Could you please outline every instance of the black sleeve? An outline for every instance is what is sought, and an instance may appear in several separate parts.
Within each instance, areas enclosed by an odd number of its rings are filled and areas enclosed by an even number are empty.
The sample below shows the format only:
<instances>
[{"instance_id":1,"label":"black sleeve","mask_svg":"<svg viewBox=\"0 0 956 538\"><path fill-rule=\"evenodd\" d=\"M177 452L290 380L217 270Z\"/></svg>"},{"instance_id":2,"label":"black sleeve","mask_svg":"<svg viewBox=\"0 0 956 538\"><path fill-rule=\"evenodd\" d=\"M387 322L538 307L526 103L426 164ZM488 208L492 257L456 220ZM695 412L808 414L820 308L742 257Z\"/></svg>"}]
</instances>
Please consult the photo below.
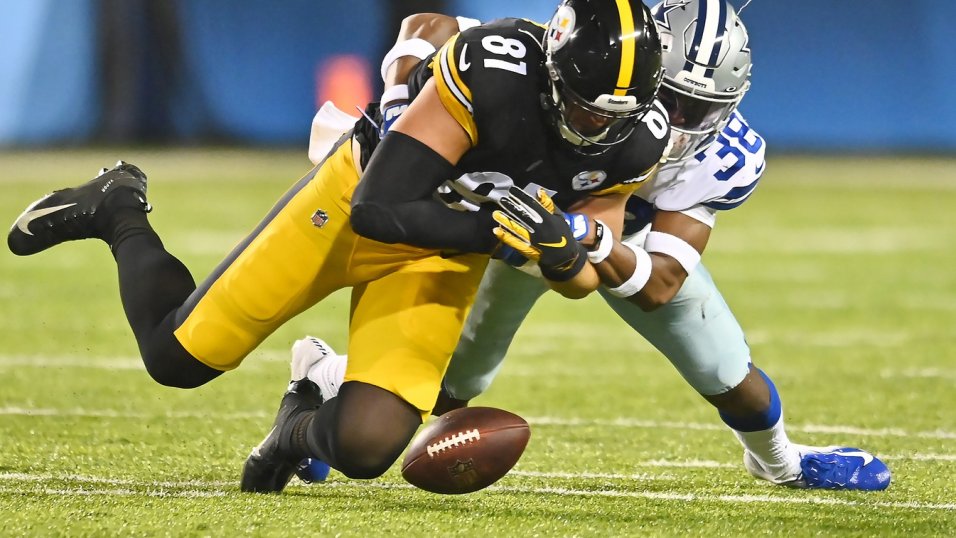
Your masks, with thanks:
<instances>
[{"instance_id":1,"label":"black sleeve","mask_svg":"<svg viewBox=\"0 0 956 538\"><path fill-rule=\"evenodd\" d=\"M491 208L484 208L478 211L466 212L450 209L433 197L437 187L455 175L454 166L426 145L411 137L399 132L389 132L378 146L353 194L350 222L354 231L364 237L386 243L402 243L423 248L443 249L477 253L489 253L498 243L492 231L494 227Z\"/></svg>"}]
</instances>

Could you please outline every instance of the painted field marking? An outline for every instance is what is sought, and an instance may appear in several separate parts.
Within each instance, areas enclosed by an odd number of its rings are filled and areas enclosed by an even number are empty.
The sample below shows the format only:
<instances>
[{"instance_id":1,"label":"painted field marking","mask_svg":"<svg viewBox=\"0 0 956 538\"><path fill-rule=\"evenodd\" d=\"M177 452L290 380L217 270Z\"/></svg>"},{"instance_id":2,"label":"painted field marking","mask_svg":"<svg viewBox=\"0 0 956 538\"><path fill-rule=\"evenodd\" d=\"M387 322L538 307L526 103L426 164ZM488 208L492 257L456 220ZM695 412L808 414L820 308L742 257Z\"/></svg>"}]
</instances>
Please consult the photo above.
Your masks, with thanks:
<instances>
[{"instance_id":1,"label":"painted field marking","mask_svg":"<svg viewBox=\"0 0 956 538\"><path fill-rule=\"evenodd\" d=\"M956 511L956 503L927 503L911 501L896 502L888 501L866 502L829 498L763 495L729 495L695 494L667 491L641 492L643 491L595 490L549 487L491 486L486 491L502 493L586 497L633 498L653 500L710 503L751 504L780 504L846 506L867 508L909 509L935 511ZM113 484L140 487L145 489L138 491L127 488L91 488L87 487L69 488L43 488L31 491L15 487L0 486L0 494L37 494L85 496L97 495L175 497L217 497L241 494L235 488L217 489L222 487L222 482L209 482L193 481L185 482L197 487L208 485L209 489L184 489L172 492L164 482L143 482L92 477L83 477L93 484ZM414 489L412 485L391 483L352 481L332 481L310 487L321 488L372 488L390 490L405 490ZM0 473L0 482L38 482L51 479L49 475L33 475L21 473ZM78 476L72 481L81 482Z\"/></svg>"},{"instance_id":2,"label":"painted field marking","mask_svg":"<svg viewBox=\"0 0 956 538\"><path fill-rule=\"evenodd\" d=\"M245 419L256 420L273 416L264 412L211 413L193 412L140 413L127 411L87 409L80 408L60 409L7 406L0 408L0 415L106 418L129 419L158 418L165 417L175 419L183 418L240 420ZM624 417L612 419L589 419L554 417L525 417L529 424L536 426L595 427L609 427L655 429L669 429L703 431L727 431L726 426L713 423L703 423L647 420ZM872 429L843 425L827 425L805 424L788 426L788 431L815 434L841 434L859 436L917 438L944 440L956 439L956 432L939 429L931 431L910 431L898 428L884 428Z\"/></svg>"},{"instance_id":3,"label":"painted field marking","mask_svg":"<svg viewBox=\"0 0 956 538\"><path fill-rule=\"evenodd\" d=\"M553 417L525 417L529 424L543 426L589 426L635 428L670 429L710 431L727 431L727 426L713 423L702 423L646 420L623 417L614 419L584 419ZM896 428L889 428L869 429L842 425L834 426L810 424L802 425L788 425L787 429L792 432L858 435L860 436L895 437L913 437L935 439L956 439L956 432L947 431L939 429L932 431L914 432Z\"/></svg>"},{"instance_id":4,"label":"painted field marking","mask_svg":"<svg viewBox=\"0 0 956 538\"><path fill-rule=\"evenodd\" d=\"M913 379L940 379L952 381L956 381L956 370L930 367L926 368L910 368L901 370L885 369L880 372L880 377L886 379L912 378Z\"/></svg>"},{"instance_id":5,"label":"painted field marking","mask_svg":"<svg viewBox=\"0 0 956 538\"><path fill-rule=\"evenodd\" d=\"M573 472L547 472L531 471L513 470L508 473L508 476L520 476L532 478L578 479L595 479L618 480L646 481L665 480L676 480L678 477L668 474L663 474L657 475L646 473L629 474L609 473L583 472L571 473Z\"/></svg>"}]
</instances>

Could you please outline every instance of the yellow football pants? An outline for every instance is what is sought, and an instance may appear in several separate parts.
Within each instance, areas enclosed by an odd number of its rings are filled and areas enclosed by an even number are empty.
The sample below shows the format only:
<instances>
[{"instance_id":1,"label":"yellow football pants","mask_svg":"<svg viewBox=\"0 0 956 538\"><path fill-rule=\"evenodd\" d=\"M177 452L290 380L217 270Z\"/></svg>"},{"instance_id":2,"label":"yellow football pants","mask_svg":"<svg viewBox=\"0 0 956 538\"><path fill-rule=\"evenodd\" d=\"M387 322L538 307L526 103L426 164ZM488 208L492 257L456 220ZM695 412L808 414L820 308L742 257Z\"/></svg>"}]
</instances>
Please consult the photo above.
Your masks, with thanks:
<instances>
[{"instance_id":1,"label":"yellow football pants","mask_svg":"<svg viewBox=\"0 0 956 538\"><path fill-rule=\"evenodd\" d=\"M174 335L187 351L209 367L226 371L237 367L245 357L279 326L342 287L352 287L346 381L362 381L395 393L427 415L434 404L441 381L484 270L488 256L472 254L443 258L438 251L376 242L356 235L349 225L350 200L358 179L348 140L290 190L263 221L199 287L180 310Z\"/></svg>"}]
</instances>

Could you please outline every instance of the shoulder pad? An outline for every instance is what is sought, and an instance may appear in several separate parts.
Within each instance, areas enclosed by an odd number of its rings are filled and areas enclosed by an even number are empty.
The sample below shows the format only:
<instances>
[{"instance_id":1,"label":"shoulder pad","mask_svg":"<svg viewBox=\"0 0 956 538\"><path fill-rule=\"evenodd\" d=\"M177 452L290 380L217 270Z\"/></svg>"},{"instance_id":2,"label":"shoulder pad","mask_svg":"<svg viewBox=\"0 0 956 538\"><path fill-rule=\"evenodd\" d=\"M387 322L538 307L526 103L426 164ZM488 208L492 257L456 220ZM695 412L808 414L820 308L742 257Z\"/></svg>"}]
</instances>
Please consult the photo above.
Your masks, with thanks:
<instances>
[{"instance_id":1,"label":"shoulder pad","mask_svg":"<svg viewBox=\"0 0 956 538\"><path fill-rule=\"evenodd\" d=\"M543 56L539 41L541 28L529 22L517 19L504 19L468 29L453 37L436 53L432 66L438 92L444 106L470 136L473 145L477 145L481 128L474 119L483 115L476 111L486 110L495 111L488 116L501 116L508 113L512 107L533 105L537 100L538 72Z\"/></svg>"}]
</instances>

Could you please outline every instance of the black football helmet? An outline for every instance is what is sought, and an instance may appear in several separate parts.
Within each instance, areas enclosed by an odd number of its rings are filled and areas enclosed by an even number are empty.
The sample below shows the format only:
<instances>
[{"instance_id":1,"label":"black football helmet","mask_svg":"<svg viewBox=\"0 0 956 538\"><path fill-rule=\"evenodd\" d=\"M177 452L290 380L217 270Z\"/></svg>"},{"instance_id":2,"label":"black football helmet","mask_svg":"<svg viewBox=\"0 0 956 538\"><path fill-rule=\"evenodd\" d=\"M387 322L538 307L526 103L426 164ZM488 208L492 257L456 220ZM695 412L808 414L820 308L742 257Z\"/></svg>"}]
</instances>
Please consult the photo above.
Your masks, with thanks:
<instances>
[{"instance_id":1,"label":"black football helmet","mask_svg":"<svg viewBox=\"0 0 956 538\"><path fill-rule=\"evenodd\" d=\"M660 38L649 9L639 0L564 0L558 7L546 30L543 45L546 55L545 64L549 77L550 95L546 95L544 101L560 135L581 153L598 154L623 141L633 132L637 123L652 105L662 79L662 51Z\"/></svg>"}]
</instances>

